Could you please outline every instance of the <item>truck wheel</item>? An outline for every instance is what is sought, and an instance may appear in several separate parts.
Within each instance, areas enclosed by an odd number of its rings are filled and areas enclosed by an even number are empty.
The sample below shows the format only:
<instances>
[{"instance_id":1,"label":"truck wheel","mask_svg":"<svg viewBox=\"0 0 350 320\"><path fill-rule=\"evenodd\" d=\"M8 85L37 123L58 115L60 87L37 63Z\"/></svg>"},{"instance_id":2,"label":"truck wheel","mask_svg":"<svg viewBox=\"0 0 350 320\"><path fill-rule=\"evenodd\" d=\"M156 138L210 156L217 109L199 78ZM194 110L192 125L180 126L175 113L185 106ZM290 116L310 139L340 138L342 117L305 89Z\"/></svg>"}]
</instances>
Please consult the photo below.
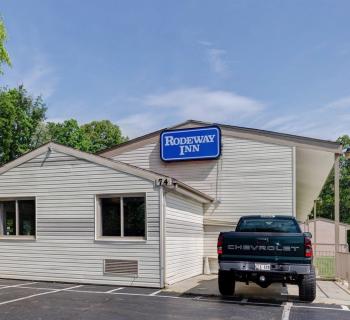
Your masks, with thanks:
<instances>
[{"instance_id":1,"label":"truck wheel","mask_svg":"<svg viewBox=\"0 0 350 320\"><path fill-rule=\"evenodd\" d=\"M310 302L314 300L316 296L316 280L315 269L313 265L311 268L310 274L304 275L302 279L300 280L299 285L299 296L300 300Z\"/></svg>"},{"instance_id":2,"label":"truck wheel","mask_svg":"<svg viewBox=\"0 0 350 320\"><path fill-rule=\"evenodd\" d=\"M230 272L219 271L218 280L218 284L220 293L223 295L233 295L235 290L235 280L232 273Z\"/></svg>"}]
</instances>

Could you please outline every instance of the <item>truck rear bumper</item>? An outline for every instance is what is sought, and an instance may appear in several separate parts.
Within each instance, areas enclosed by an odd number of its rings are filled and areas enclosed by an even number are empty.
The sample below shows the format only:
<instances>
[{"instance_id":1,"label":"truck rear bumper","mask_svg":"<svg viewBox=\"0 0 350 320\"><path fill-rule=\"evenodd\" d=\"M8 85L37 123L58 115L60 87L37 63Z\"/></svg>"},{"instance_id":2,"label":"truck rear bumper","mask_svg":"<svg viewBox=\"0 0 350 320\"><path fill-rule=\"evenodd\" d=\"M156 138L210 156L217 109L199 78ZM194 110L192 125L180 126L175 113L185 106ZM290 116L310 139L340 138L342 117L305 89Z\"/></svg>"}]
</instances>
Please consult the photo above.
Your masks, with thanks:
<instances>
[{"instance_id":1,"label":"truck rear bumper","mask_svg":"<svg viewBox=\"0 0 350 320\"><path fill-rule=\"evenodd\" d=\"M269 263L270 267L270 270L261 270L256 268L255 262L247 262L241 261L233 262L223 261L219 261L219 269L222 271L233 271L246 272L267 273L290 274L297 274L301 275L305 274L309 274L311 269L311 265L307 264L287 264ZM266 262L261 262L262 264L266 264Z\"/></svg>"}]
</instances>

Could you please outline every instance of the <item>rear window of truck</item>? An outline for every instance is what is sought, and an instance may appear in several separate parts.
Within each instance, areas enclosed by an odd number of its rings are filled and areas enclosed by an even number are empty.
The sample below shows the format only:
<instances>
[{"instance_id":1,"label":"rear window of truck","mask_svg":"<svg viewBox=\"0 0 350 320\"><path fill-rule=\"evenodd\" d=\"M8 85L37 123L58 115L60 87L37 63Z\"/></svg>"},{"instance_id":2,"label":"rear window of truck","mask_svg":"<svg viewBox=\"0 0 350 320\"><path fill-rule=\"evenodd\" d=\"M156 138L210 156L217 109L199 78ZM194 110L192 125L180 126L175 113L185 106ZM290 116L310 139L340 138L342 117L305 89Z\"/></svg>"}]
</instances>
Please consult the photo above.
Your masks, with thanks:
<instances>
[{"instance_id":1,"label":"rear window of truck","mask_svg":"<svg viewBox=\"0 0 350 320\"><path fill-rule=\"evenodd\" d=\"M254 219L252 218L250 219L242 219L238 224L236 228L236 232L261 232L284 233L300 233L301 231L297 223L294 219L287 219L269 218L263 219L265 218L258 218Z\"/></svg>"}]
</instances>

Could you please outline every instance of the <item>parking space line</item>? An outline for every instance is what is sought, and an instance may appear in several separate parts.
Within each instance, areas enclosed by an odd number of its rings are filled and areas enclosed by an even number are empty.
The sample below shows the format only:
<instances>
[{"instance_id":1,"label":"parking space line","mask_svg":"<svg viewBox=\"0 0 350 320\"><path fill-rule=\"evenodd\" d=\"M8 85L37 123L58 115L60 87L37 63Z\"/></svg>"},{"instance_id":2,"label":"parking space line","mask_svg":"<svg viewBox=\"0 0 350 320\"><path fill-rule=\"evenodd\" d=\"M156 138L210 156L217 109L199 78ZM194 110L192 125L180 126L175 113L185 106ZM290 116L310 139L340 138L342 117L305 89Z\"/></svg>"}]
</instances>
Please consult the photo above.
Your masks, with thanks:
<instances>
[{"instance_id":1,"label":"parking space line","mask_svg":"<svg viewBox=\"0 0 350 320\"><path fill-rule=\"evenodd\" d=\"M40 290L53 291L57 290L57 288L55 289L56 288L51 288L37 287L33 287L21 286L21 288L28 289Z\"/></svg>"},{"instance_id":2,"label":"parking space line","mask_svg":"<svg viewBox=\"0 0 350 320\"><path fill-rule=\"evenodd\" d=\"M0 286L0 290L8 288L13 288L20 287L28 285L36 284L38 282L27 282L25 283L13 285L9 285L1 287Z\"/></svg>"},{"instance_id":3,"label":"parking space line","mask_svg":"<svg viewBox=\"0 0 350 320\"><path fill-rule=\"evenodd\" d=\"M158 290L150 294L148 295L150 296L154 296L161 292L162 292L162 290Z\"/></svg>"},{"instance_id":4,"label":"parking space line","mask_svg":"<svg viewBox=\"0 0 350 320\"><path fill-rule=\"evenodd\" d=\"M124 287L118 287L120 288L116 288L105 292L106 293L111 293L124 289Z\"/></svg>"},{"instance_id":5,"label":"parking space line","mask_svg":"<svg viewBox=\"0 0 350 320\"><path fill-rule=\"evenodd\" d=\"M327 307L316 306L312 306L304 305L306 306L300 305L293 305L293 308L297 308L314 309L328 310L339 311L347 311L349 310L345 310L341 308Z\"/></svg>"},{"instance_id":6,"label":"parking space line","mask_svg":"<svg viewBox=\"0 0 350 320\"><path fill-rule=\"evenodd\" d=\"M289 320L290 312L293 305L293 303L289 302L287 302L284 306L281 320Z\"/></svg>"},{"instance_id":7,"label":"parking space line","mask_svg":"<svg viewBox=\"0 0 350 320\"><path fill-rule=\"evenodd\" d=\"M29 289L44 290L46 291L16 299L0 302L0 306L3 305L15 302L29 299L34 297L51 294L64 291L80 293L99 294L106 294L130 296L152 297L156 298L175 299L191 299L196 301L216 303L220 303L239 304L244 303L248 305L261 305L277 307L283 307L282 320L288 320L290 315L291 308L317 309L324 310L329 310L345 312L350 312L349 307L345 305L339 305L338 308L322 306L302 305L294 304L290 301L283 305L275 303L250 301L246 298L237 301L227 300L208 299L203 296L188 297L167 295L161 295L162 289L149 294L143 293L136 293L120 292L124 287L115 288L108 291L102 291L80 290L78 289L84 286L83 284L60 289L32 287L26 286L39 282L28 282L9 286L0 287L0 289L21 287L19 288Z\"/></svg>"},{"instance_id":8,"label":"parking space line","mask_svg":"<svg viewBox=\"0 0 350 320\"><path fill-rule=\"evenodd\" d=\"M55 293L65 291L76 288L81 287L81 285L77 285L79 286L75 286L67 288L62 289L58 289L54 291L41 292L41 293L31 295L15 299L5 301L1 302L0 301L0 306L2 305L9 304L11 303L20 301L29 299L31 298Z\"/></svg>"}]
</instances>

